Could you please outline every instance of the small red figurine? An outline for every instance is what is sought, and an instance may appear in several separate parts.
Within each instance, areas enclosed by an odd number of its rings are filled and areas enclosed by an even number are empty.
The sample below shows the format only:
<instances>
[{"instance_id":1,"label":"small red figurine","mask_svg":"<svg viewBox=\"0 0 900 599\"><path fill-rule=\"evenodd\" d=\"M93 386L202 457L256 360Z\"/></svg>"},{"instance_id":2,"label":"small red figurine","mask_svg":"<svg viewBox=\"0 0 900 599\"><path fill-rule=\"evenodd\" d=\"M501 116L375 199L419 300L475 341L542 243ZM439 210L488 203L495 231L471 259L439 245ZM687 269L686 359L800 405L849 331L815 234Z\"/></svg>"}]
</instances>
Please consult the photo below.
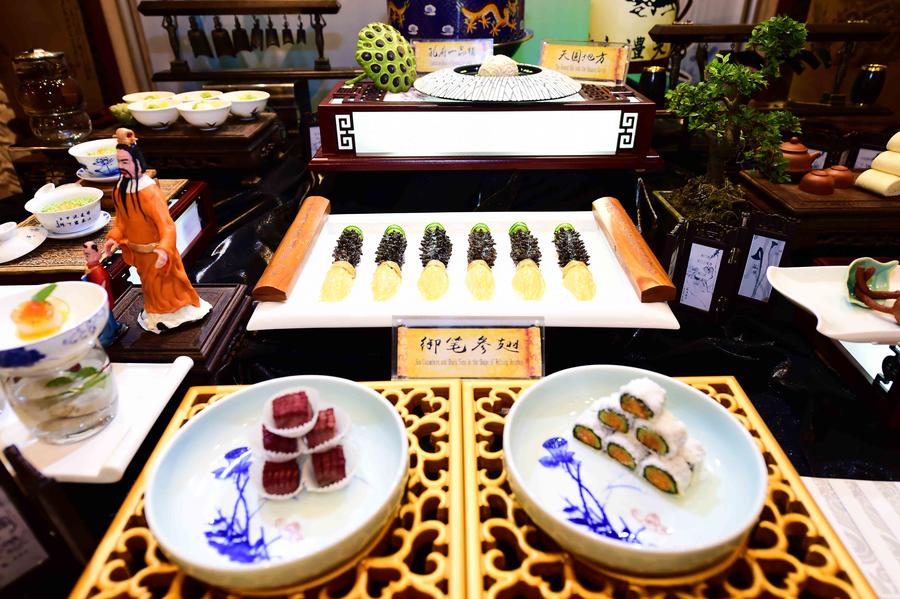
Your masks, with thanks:
<instances>
[{"instance_id":1,"label":"small red figurine","mask_svg":"<svg viewBox=\"0 0 900 599\"><path fill-rule=\"evenodd\" d=\"M101 344L107 348L127 330L127 326L119 323L115 319L113 313L114 301L110 276L101 262L102 256L95 241L88 241L83 244L83 251L85 258L85 274L81 279L99 285L104 288L108 295L109 307L108 321L99 337Z\"/></svg>"}]
</instances>

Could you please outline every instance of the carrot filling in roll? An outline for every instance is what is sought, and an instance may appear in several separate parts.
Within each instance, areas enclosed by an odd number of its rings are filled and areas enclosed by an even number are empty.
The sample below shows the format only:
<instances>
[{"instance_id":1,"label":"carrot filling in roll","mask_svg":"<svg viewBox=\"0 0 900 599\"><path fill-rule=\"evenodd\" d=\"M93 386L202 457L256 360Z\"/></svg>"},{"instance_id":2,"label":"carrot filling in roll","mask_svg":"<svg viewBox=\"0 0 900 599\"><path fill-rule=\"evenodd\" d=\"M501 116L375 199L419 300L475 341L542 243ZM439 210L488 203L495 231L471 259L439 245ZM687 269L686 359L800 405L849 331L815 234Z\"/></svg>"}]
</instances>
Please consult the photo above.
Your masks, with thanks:
<instances>
[{"instance_id":1,"label":"carrot filling in roll","mask_svg":"<svg viewBox=\"0 0 900 599\"><path fill-rule=\"evenodd\" d=\"M628 431L629 427L628 421L620 414L608 409L599 410L598 417L600 422L616 431L624 433Z\"/></svg>"},{"instance_id":2,"label":"carrot filling in roll","mask_svg":"<svg viewBox=\"0 0 900 599\"><path fill-rule=\"evenodd\" d=\"M659 489L665 492L673 494L678 494L677 484L670 474L655 466L649 465L645 466L643 474L646 480Z\"/></svg>"},{"instance_id":3,"label":"carrot filling in roll","mask_svg":"<svg viewBox=\"0 0 900 599\"><path fill-rule=\"evenodd\" d=\"M669 450L668 445L664 439L658 434L646 428L638 428L636 434L637 439L647 448L661 455L666 455Z\"/></svg>"},{"instance_id":4,"label":"carrot filling in roll","mask_svg":"<svg viewBox=\"0 0 900 599\"><path fill-rule=\"evenodd\" d=\"M614 459L629 469L634 469L636 465L634 457L623 448L614 444L610 444L607 449L607 453Z\"/></svg>"},{"instance_id":5,"label":"carrot filling in roll","mask_svg":"<svg viewBox=\"0 0 900 599\"><path fill-rule=\"evenodd\" d=\"M640 418L647 419L651 419L654 415L652 411L643 401L636 397L627 393L623 393L621 396L620 401L622 408L626 411Z\"/></svg>"}]
</instances>

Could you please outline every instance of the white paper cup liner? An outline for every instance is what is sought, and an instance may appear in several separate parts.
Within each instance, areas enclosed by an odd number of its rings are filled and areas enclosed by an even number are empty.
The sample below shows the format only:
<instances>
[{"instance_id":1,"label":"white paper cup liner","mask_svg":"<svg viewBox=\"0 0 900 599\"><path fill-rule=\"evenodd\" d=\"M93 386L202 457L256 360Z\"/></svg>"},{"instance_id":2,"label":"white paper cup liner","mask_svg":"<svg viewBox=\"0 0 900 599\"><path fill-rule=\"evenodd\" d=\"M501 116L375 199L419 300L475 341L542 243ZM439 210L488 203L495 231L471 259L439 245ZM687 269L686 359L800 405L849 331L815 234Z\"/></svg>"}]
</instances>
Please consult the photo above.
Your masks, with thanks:
<instances>
[{"instance_id":1,"label":"white paper cup liner","mask_svg":"<svg viewBox=\"0 0 900 599\"><path fill-rule=\"evenodd\" d=\"M298 445L298 449L294 452L287 453L283 452L278 452L266 449L263 445L263 437L262 426L260 426L257 434L254 439L254 447L256 455L262 455L267 461L278 462L284 462L296 459L304 453L305 445L302 438L297 438ZM270 432L275 432L270 430Z\"/></svg>"},{"instance_id":2,"label":"white paper cup liner","mask_svg":"<svg viewBox=\"0 0 900 599\"><path fill-rule=\"evenodd\" d=\"M340 444L349 432L352 427L352 423L350 418L344 410L335 406L324 405L319 409L322 411L332 408L335 414L336 428L335 436L313 448L308 447L305 437L300 439L301 453L306 454L312 454L324 452Z\"/></svg>"},{"instance_id":3,"label":"white paper cup liner","mask_svg":"<svg viewBox=\"0 0 900 599\"><path fill-rule=\"evenodd\" d=\"M319 395L316 390L308 387L296 387L298 388L284 390L275 395L266 402L263 418L263 422L270 431L281 436L295 438L301 437L307 434L315 425L318 414L318 403ZM272 404L276 398L300 391L306 392L310 405L312 416L308 422L296 427L282 429L276 426L273 417Z\"/></svg>"},{"instance_id":4,"label":"white paper cup liner","mask_svg":"<svg viewBox=\"0 0 900 599\"><path fill-rule=\"evenodd\" d=\"M296 490L290 493L281 495L268 493L264 488L262 482L263 467L266 460L260 458L260 454L254 454L250 467L251 480L256 487L259 497L268 499L281 501L290 499L301 493L304 489L304 481L305 477L302 464L300 467L300 479L299 484Z\"/></svg>"},{"instance_id":5,"label":"white paper cup liner","mask_svg":"<svg viewBox=\"0 0 900 599\"><path fill-rule=\"evenodd\" d=\"M311 456L306 457L301 467L301 480L304 481L306 490L313 493L324 493L336 491L341 489L348 485L352 479L358 466L358 454L354 446L348 443L343 444L345 460L345 477L341 480L326 486L321 486L316 482L313 464L313 460Z\"/></svg>"}]
</instances>

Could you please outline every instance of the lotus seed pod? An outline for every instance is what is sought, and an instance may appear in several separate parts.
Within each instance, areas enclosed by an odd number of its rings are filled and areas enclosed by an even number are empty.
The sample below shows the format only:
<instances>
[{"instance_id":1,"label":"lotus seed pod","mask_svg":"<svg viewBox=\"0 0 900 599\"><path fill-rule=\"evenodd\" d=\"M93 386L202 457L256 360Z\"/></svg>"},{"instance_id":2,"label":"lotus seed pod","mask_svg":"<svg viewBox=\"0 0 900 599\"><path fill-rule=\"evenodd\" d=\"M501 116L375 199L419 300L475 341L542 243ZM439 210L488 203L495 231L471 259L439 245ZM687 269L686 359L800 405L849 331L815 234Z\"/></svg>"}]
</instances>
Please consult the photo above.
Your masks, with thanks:
<instances>
[{"instance_id":1,"label":"lotus seed pod","mask_svg":"<svg viewBox=\"0 0 900 599\"><path fill-rule=\"evenodd\" d=\"M378 89L391 92L403 92L409 90L416 78L416 66L415 57L409 42L392 26L382 23L371 23L360 30L355 57L367 76L371 78Z\"/></svg>"}]
</instances>

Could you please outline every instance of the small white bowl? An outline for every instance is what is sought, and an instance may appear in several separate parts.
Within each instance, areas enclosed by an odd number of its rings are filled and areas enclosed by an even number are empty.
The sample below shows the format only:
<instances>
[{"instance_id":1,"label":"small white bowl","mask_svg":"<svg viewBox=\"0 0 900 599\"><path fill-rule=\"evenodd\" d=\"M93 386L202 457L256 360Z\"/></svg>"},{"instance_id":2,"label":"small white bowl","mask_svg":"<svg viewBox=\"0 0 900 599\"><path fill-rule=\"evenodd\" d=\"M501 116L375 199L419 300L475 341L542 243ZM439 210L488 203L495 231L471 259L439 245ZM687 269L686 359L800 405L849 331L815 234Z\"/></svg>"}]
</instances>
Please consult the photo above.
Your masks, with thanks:
<instances>
[{"instance_id":1,"label":"small white bowl","mask_svg":"<svg viewBox=\"0 0 900 599\"><path fill-rule=\"evenodd\" d=\"M116 138L106 138L80 143L68 149L68 153L78 161L91 176L98 177L118 176L118 169L116 153ZM99 151L106 152L101 154L91 154Z\"/></svg>"},{"instance_id":2,"label":"small white bowl","mask_svg":"<svg viewBox=\"0 0 900 599\"><path fill-rule=\"evenodd\" d=\"M12 238L15 234L17 226L17 223L11 221L0 224L0 242L6 241Z\"/></svg>"},{"instance_id":3,"label":"small white bowl","mask_svg":"<svg viewBox=\"0 0 900 599\"><path fill-rule=\"evenodd\" d=\"M176 95L174 92L166 91L148 91L144 92L139 92L128 94L122 97L123 102L129 104L145 100L156 100L172 98Z\"/></svg>"},{"instance_id":4,"label":"small white bowl","mask_svg":"<svg viewBox=\"0 0 900 599\"><path fill-rule=\"evenodd\" d=\"M143 100L128 105L129 110L135 119L140 123L152 129L161 130L167 128L178 119L179 112L177 108L177 102L174 97L170 99L156 100Z\"/></svg>"},{"instance_id":5,"label":"small white bowl","mask_svg":"<svg viewBox=\"0 0 900 599\"><path fill-rule=\"evenodd\" d=\"M258 114L263 111L270 96L267 92L255 90L244 90L225 93L223 97L231 101L231 113L242 120L251 120L256 118Z\"/></svg>"},{"instance_id":6,"label":"small white bowl","mask_svg":"<svg viewBox=\"0 0 900 599\"><path fill-rule=\"evenodd\" d=\"M187 122L203 131L211 131L216 129L225 123L229 115L231 107L231 101L221 98L213 98L206 100L196 100L182 103L177 106L178 112ZM210 107L205 107L209 105L213 105Z\"/></svg>"},{"instance_id":7,"label":"small white bowl","mask_svg":"<svg viewBox=\"0 0 900 599\"><path fill-rule=\"evenodd\" d=\"M184 92L177 95L173 98L179 103L190 102L201 100L207 100L220 97L224 95L223 92L216 90L197 90L199 91Z\"/></svg>"},{"instance_id":8,"label":"small white bowl","mask_svg":"<svg viewBox=\"0 0 900 599\"><path fill-rule=\"evenodd\" d=\"M59 281L53 295L69 306L69 315L59 331L49 336L26 342L19 338L11 314L19 304L31 298L43 285L25 288L21 291L0 298L0 371L23 373L30 369L44 369L63 364L86 350L100 334L106 324L109 307L107 294L103 287L92 283L79 281Z\"/></svg>"},{"instance_id":9,"label":"small white bowl","mask_svg":"<svg viewBox=\"0 0 900 599\"><path fill-rule=\"evenodd\" d=\"M100 217L101 210L100 201L103 195L103 191L96 188L77 186L56 189L39 195L28 201L25 205L25 209L34 214L42 226L50 232L57 234L66 234L73 233L87 229ZM91 198L90 202L82 206L54 212L41 212L49 205L59 201L78 198L87 197Z\"/></svg>"}]
</instances>

